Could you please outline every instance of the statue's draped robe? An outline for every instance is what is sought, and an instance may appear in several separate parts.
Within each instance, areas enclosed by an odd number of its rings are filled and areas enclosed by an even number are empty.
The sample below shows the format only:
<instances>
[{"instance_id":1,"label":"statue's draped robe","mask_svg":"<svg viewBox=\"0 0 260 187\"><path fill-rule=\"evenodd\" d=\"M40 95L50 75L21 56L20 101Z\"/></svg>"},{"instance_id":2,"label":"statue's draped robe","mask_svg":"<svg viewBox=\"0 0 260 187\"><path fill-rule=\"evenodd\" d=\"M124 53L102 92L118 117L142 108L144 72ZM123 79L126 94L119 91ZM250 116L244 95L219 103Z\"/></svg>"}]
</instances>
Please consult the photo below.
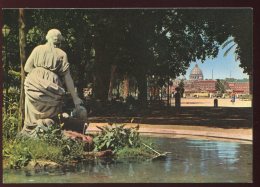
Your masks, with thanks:
<instances>
[{"instance_id":1,"label":"statue's draped robe","mask_svg":"<svg viewBox=\"0 0 260 187\"><path fill-rule=\"evenodd\" d=\"M34 68L30 71L25 80L24 86L25 90L25 118L23 132L31 132L37 125L41 120L50 119L57 116L57 114L61 112L62 106L62 99L65 92L61 79L68 70L69 66L66 53L60 49L52 47L48 44L38 46L33 50L26 63L33 64Z\"/></svg>"}]
</instances>

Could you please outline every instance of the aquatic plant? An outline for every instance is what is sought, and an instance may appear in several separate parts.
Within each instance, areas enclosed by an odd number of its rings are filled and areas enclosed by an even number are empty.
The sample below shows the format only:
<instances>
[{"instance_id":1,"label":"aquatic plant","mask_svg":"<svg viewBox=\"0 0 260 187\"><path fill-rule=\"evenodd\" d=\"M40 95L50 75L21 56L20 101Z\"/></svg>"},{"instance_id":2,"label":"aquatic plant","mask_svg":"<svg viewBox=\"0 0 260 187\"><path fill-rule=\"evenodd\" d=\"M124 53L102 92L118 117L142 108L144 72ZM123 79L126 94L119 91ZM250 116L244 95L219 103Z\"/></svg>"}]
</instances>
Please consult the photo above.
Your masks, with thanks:
<instances>
[{"instance_id":1,"label":"aquatic plant","mask_svg":"<svg viewBox=\"0 0 260 187\"><path fill-rule=\"evenodd\" d=\"M137 147L140 145L140 141L138 129L139 129L139 124L135 127L125 128L125 124L109 124L109 125L102 127L96 127L101 130L93 139L95 148L94 151L100 151L104 150L111 149L114 153L121 149L125 147Z\"/></svg>"},{"instance_id":2,"label":"aquatic plant","mask_svg":"<svg viewBox=\"0 0 260 187\"><path fill-rule=\"evenodd\" d=\"M80 157L82 157L84 151L85 143L77 139L72 139L65 136L62 131L62 124L60 123L61 124L56 124L51 126L46 130L42 132L38 132L37 134L40 141L42 141L47 144L47 147L51 146L55 148L56 147L61 150L60 151L61 155L59 155L58 159L56 158L57 159L54 158L55 161L66 161L79 158Z\"/></svg>"},{"instance_id":3,"label":"aquatic plant","mask_svg":"<svg viewBox=\"0 0 260 187\"><path fill-rule=\"evenodd\" d=\"M113 124L103 127L97 127L102 131L94 136L93 142L92 146L78 138L72 138L64 135L62 128L63 124L60 122L48 127L47 129L37 131L37 137L32 138L20 136L16 137L16 128L13 133L14 134L6 134L3 139L3 157L6 164L11 168L21 168L27 165L31 160L47 160L62 164L75 160L89 159L91 156L95 159L97 154L90 154L93 153L101 153L108 150L112 151L117 158L124 158L128 159L133 158L140 159L147 158L152 156L151 152L143 147L141 139L138 132L139 127L138 125L134 127L126 128L124 124ZM13 127L17 127L17 121L13 121ZM8 128L4 130L7 133ZM11 128L10 124L8 127ZM10 139L13 135L14 137ZM9 119L9 121L13 118Z\"/></svg>"},{"instance_id":4,"label":"aquatic plant","mask_svg":"<svg viewBox=\"0 0 260 187\"><path fill-rule=\"evenodd\" d=\"M74 160L82 159L84 151L84 143L81 141L68 138L62 135L62 131L60 129L58 125L52 127L43 133L39 134L38 138L18 137L14 140L10 140L4 139L3 144L3 156L6 161L7 165L11 168L21 168L25 166L33 159L37 160L38 159L50 160L58 163L62 163Z\"/></svg>"}]
</instances>

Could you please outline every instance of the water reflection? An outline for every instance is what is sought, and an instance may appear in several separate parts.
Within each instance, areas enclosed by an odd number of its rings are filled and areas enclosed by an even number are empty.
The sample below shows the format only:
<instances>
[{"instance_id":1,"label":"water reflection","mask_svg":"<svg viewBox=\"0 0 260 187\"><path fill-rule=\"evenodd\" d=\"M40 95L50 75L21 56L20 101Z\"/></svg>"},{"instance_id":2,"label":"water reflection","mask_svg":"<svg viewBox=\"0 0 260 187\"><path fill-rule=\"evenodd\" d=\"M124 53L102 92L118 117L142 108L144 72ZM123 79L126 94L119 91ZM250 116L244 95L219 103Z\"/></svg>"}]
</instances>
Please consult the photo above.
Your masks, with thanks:
<instances>
[{"instance_id":1,"label":"water reflection","mask_svg":"<svg viewBox=\"0 0 260 187\"><path fill-rule=\"evenodd\" d=\"M107 183L111 182L130 183L143 182L141 183L151 182L164 183L179 182L183 183L187 182L191 183L210 182L252 182L252 144L242 144L234 142L227 142L203 140L174 139L172 138L155 138L154 140L162 152L165 151L173 152L164 160L137 162L130 161L132 162L122 161L124 162L113 161L97 160L93 162L84 162L73 168L68 168L65 170L56 172L42 171L34 172L36 171L4 171L4 182L25 183Z\"/></svg>"},{"instance_id":2,"label":"water reflection","mask_svg":"<svg viewBox=\"0 0 260 187\"><path fill-rule=\"evenodd\" d=\"M216 142L197 141L191 140L192 141L188 141L188 144L192 145L188 147L192 147L197 148L200 150L201 154L201 158L202 160L206 160L212 158L218 159L225 163L230 164L232 164L239 160L238 155L239 143L233 142L220 142L214 141Z\"/></svg>"},{"instance_id":3,"label":"water reflection","mask_svg":"<svg viewBox=\"0 0 260 187\"><path fill-rule=\"evenodd\" d=\"M168 172L172 171L172 161L171 157L167 157L165 160L164 165L165 172Z\"/></svg>"},{"instance_id":4,"label":"water reflection","mask_svg":"<svg viewBox=\"0 0 260 187\"><path fill-rule=\"evenodd\" d=\"M129 163L129 165L128 176L133 177L135 172L134 172L132 163Z\"/></svg>"},{"instance_id":5,"label":"water reflection","mask_svg":"<svg viewBox=\"0 0 260 187\"><path fill-rule=\"evenodd\" d=\"M216 142L201 141L197 141L191 140L187 142L188 146L189 147L197 151L199 155L196 157L200 157L200 161L199 170L201 175L208 175L211 169L210 167L211 167L214 163L215 167L221 165L228 170L233 170L237 169L235 165L234 164L239 161L239 156L238 156L240 145L239 143L233 142L222 142L214 141Z\"/></svg>"}]
</instances>

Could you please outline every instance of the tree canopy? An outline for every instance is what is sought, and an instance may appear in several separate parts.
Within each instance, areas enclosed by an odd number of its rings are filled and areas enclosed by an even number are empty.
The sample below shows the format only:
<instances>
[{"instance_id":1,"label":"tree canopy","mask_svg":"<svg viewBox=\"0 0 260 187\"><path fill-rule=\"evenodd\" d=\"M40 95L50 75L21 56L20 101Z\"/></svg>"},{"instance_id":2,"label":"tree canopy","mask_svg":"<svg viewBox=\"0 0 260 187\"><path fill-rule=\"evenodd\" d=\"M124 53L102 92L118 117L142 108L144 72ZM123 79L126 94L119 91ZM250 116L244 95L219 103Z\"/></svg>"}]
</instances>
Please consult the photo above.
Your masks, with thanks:
<instances>
[{"instance_id":1,"label":"tree canopy","mask_svg":"<svg viewBox=\"0 0 260 187\"><path fill-rule=\"evenodd\" d=\"M76 85L80 90L90 83L94 84L94 96L98 99L107 100L111 82L113 86L114 78L121 79L126 75L136 78L139 93L139 99L145 101L147 97L147 76L156 75L166 82L168 77L175 78L180 75L185 73L191 62L198 59L203 61L207 58L213 58L217 56L219 48L226 40L232 36L237 44L236 53L240 62L240 65L248 75L252 75L252 9L25 9L26 31L26 51L28 55L35 46L45 42L45 36L48 30L52 28L56 28L60 30L64 37L62 48L67 52L73 77ZM3 25L7 25L12 29L9 35L6 39L8 44L4 53L7 53L10 63L10 71L4 73L19 72L18 20L18 10L14 9L5 9L3 12ZM7 79L12 84L17 84L17 80ZM3 60L6 65L6 59Z\"/></svg>"}]
</instances>

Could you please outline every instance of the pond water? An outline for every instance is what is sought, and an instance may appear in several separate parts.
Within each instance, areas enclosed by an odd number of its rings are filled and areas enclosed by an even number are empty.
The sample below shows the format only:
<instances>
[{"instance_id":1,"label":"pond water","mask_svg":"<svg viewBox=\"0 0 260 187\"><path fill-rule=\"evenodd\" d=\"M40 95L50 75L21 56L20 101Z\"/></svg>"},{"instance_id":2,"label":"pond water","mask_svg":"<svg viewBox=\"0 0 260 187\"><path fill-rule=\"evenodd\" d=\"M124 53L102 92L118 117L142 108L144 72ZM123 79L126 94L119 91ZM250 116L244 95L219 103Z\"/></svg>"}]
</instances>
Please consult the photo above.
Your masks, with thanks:
<instances>
[{"instance_id":1,"label":"pond water","mask_svg":"<svg viewBox=\"0 0 260 187\"><path fill-rule=\"evenodd\" d=\"M75 168L64 171L39 171L41 172L20 170L16 171L10 170L3 170L3 182L6 183L224 183L252 183L252 144L237 142L232 142L217 140L208 140L181 138L157 138L152 138L159 148L161 152L168 151L172 152L166 159L162 160L135 162L113 162L97 161L90 163L81 163Z\"/></svg>"}]
</instances>

